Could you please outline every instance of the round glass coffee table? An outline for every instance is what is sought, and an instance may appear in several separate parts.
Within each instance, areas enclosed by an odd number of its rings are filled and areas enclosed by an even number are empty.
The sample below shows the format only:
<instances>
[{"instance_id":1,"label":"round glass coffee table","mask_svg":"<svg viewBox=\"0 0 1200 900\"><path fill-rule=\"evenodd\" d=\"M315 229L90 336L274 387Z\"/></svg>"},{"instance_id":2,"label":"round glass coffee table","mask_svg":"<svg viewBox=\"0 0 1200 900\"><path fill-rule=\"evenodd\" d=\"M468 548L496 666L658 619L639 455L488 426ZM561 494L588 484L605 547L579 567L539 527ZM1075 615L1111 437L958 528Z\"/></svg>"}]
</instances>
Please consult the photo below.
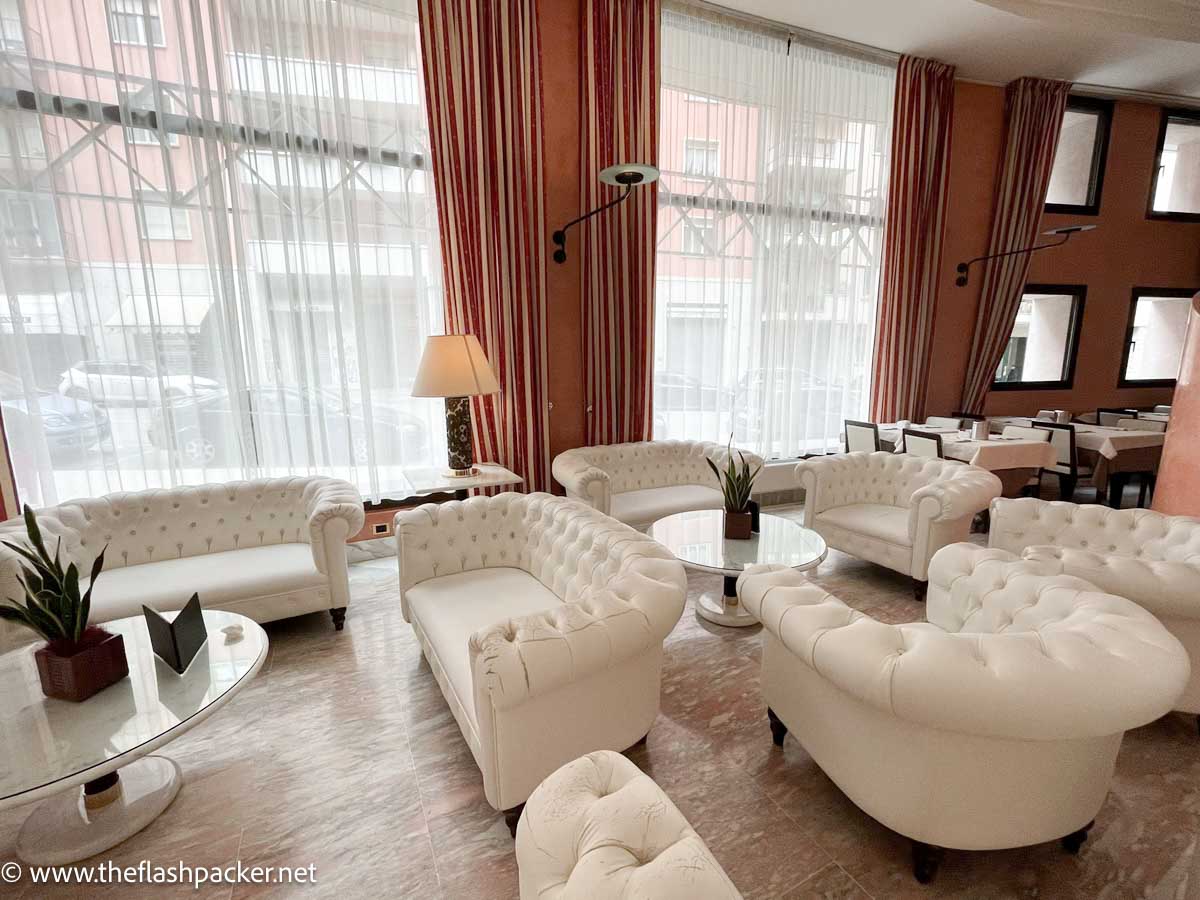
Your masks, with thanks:
<instances>
[{"instance_id":1,"label":"round glass coffee table","mask_svg":"<svg viewBox=\"0 0 1200 900\"><path fill-rule=\"evenodd\" d=\"M123 635L130 676L78 704L43 696L33 654L39 642L0 655L0 810L48 798L34 808L17 837L17 855L30 865L65 865L107 850L141 830L168 808L180 788L181 774L175 761L149 753L194 728L227 702L255 676L267 656L267 633L255 621L233 612L203 611L208 638L182 676L154 655L143 616L103 623L105 630ZM235 640L221 629L241 625L241 638Z\"/></svg>"},{"instance_id":2,"label":"round glass coffee table","mask_svg":"<svg viewBox=\"0 0 1200 900\"><path fill-rule=\"evenodd\" d=\"M827 556L827 547L820 535L790 519L765 513L760 514L760 531L747 540L725 539L724 534L724 514L722 510L701 510L675 514L655 521L647 533L665 546L689 569L724 575L722 594L708 591L697 600L696 614L707 621L726 626L743 627L758 623L739 602L736 593L736 579L746 567L757 564L778 564L801 570L816 567Z\"/></svg>"}]
</instances>

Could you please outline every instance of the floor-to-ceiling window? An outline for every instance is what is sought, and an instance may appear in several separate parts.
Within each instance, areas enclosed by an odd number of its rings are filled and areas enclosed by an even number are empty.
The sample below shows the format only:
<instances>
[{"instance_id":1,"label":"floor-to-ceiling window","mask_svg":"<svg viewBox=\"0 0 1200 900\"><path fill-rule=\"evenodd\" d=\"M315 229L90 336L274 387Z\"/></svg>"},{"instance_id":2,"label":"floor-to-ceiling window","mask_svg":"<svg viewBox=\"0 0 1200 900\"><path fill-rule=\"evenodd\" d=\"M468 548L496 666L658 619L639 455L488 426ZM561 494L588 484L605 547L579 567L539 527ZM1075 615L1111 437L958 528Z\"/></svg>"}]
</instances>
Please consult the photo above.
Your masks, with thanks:
<instances>
[{"instance_id":1,"label":"floor-to-ceiling window","mask_svg":"<svg viewBox=\"0 0 1200 900\"><path fill-rule=\"evenodd\" d=\"M20 499L35 505L119 490L288 473L326 473L350 479L368 496L405 493L405 471L440 463L444 446L441 403L408 396L424 336L441 330L440 272L415 0L382 4L337 0L0 0L6 38L0 48L0 267L0 402Z\"/></svg>"},{"instance_id":2,"label":"floor-to-ceiling window","mask_svg":"<svg viewBox=\"0 0 1200 900\"><path fill-rule=\"evenodd\" d=\"M876 319L895 66L841 53L748 24L670 6L663 11L659 211L655 343L654 430L656 437L732 440L771 457L791 457L837 449L842 420L865 416Z\"/></svg>"}]
</instances>

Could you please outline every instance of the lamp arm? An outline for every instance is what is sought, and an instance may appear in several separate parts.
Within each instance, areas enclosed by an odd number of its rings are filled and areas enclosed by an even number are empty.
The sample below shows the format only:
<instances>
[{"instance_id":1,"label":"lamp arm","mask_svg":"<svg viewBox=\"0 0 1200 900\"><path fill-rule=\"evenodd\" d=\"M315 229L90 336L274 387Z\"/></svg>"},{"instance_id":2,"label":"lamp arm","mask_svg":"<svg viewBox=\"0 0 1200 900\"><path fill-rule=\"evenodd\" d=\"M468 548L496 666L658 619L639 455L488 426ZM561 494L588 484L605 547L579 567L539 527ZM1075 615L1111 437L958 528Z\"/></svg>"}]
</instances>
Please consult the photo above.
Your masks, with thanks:
<instances>
[{"instance_id":1,"label":"lamp arm","mask_svg":"<svg viewBox=\"0 0 1200 900\"><path fill-rule=\"evenodd\" d=\"M956 279L957 286L963 286L967 284L967 276L970 266L975 263L991 259L1001 258L1022 253L1031 253L1035 251L1061 246L1069 240L1073 231L1063 235L1062 240L1055 242L1031 246L998 253L979 256L957 265L956 270L960 276Z\"/></svg>"},{"instance_id":2,"label":"lamp arm","mask_svg":"<svg viewBox=\"0 0 1200 900\"><path fill-rule=\"evenodd\" d=\"M632 190L632 185L627 185L622 193L615 199L575 218L567 223L561 228L553 232L552 239L557 248L554 253L554 260L560 264L566 261L566 233L569 228L619 204L629 196Z\"/></svg>"}]
</instances>

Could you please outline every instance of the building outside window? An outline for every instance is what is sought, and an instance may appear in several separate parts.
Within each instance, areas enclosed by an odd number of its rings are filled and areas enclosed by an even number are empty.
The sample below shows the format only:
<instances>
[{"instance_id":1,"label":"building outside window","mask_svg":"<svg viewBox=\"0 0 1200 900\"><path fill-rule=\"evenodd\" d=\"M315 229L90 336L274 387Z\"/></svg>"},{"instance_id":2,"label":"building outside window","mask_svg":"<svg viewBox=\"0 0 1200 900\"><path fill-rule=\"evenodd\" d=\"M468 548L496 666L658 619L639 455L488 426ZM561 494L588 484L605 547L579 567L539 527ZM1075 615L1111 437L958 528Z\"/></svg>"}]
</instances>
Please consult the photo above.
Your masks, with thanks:
<instances>
[{"instance_id":1,"label":"building outside window","mask_svg":"<svg viewBox=\"0 0 1200 900\"><path fill-rule=\"evenodd\" d=\"M1064 389L1071 387L1086 291L1083 285L1027 285L1004 353L997 368L992 390Z\"/></svg>"},{"instance_id":2,"label":"building outside window","mask_svg":"<svg viewBox=\"0 0 1200 900\"><path fill-rule=\"evenodd\" d=\"M685 140L684 157L684 174L701 177L714 177L718 175L720 167L719 150L719 142L715 140L705 140L689 138Z\"/></svg>"},{"instance_id":3,"label":"building outside window","mask_svg":"<svg viewBox=\"0 0 1200 900\"><path fill-rule=\"evenodd\" d=\"M1112 102L1082 97L1071 97L1065 111L1046 199L1046 211L1079 215L1095 215L1099 212L1112 113Z\"/></svg>"},{"instance_id":4,"label":"building outside window","mask_svg":"<svg viewBox=\"0 0 1200 900\"><path fill-rule=\"evenodd\" d=\"M1149 213L1150 217L1200 222L1200 110L1166 109L1162 115L1156 155L1156 165L1152 184Z\"/></svg>"},{"instance_id":5,"label":"building outside window","mask_svg":"<svg viewBox=\"0 0 1200 900\"><path fill-rule=\"evenodd\" d=\"M165 46L163 27L158 0L112 0L112 35L115 43L151 45L158 47Z\"/></svg>"},{"instance_id":6,"label":"building outside window","mask_svg":"<svg viewBox=\"0 0 1200 900\"><path fill-rule=\"evenodd\" d=\"M1139 288L1134 289L1131 304L1122 364L1120 385L1124 387L1173 386L1179 373L1192 298L1200 289Z\"/></svg>"}]
</instances>

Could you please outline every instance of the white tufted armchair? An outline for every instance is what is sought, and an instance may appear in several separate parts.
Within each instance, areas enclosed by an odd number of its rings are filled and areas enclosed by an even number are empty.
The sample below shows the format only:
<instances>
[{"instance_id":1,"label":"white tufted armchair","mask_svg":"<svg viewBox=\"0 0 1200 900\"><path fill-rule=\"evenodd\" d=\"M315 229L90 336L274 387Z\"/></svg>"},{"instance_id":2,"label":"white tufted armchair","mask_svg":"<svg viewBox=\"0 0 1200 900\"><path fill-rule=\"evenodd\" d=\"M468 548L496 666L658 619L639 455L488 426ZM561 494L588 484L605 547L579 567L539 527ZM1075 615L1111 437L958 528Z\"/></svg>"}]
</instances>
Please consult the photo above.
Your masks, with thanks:
<instances>
[{"instance_id":1,"label":"white tufted armchair","mask_svg":"<svg viewBox=\"0 0 1200 900\"><path fill-rule=\"evenodd\" d=\"M645 736L658 712L663 640L679 619L684 606L686 578L681 564L657 542L577 501L538 493L527 495L508 493L404 510L395 516L402 608L481 771L487 801L505 813L514 830L521 806L539 782L563 764L593 749L627 749Z\"/></svg>"},{"instance_id":2,"label":"white tufted armchair","mask_svg":"<svg viewBox=\"0 0 1200 900\"><path fill-rule=\"evenodd\" d=\"M944 545L967 539L974 516L987 508L992 499L1001 495L1002 483L992 472L956 462L887 452L856 452L803 459L796 467L797 478L805 489L805 526L818 532L829 546L912 577L918 600L924 597L929 559Z\"/></svg>"},{"instance_id":3,"label":"white tufted armchair","mask_svg":"<svg viewBox=\"0 0 1200 900\"><path fill-rule=\"evenodd\" d=\"M727 464L729 454L726 446L711 442L664 440L578 448L562 452L554 459L552 469L555 478L564 488L568 497L580 500L642 531L658 519L675 513L703 509L723 508L723 498L718 481L704 460L709 458L722 470ZM748 451L740 451L752 468L762 465L762 458Z\"/></svg>"},{"instance_id":4,"label":"white tufted armchair","mask_svg":"<svg viewBox=\"0 0 1200 900\"><path fill-rule=\"evenodd\" d=\"M1143 509L1113 509L1106 506L1022 498L996 500L992 507L989 546L1024 555L1028 559L1054 565L1056 570L1088 579L1104 591L1128 598L1154 614L1188 649L1193 662L1193 675L1176 708L1187 713L1200 714L1200 518L1174 517Z\"/></svg>"},{"instance_id":5,"label":"white tufted armchair","mask_svg":"<svg viewBox=\"0 0 1200 900\"><path fill-rule=\"evenodd\" d=\"M763 624L762 688L776 745L791 731L823 770L854 803L885 826L914 840L914 875L924 883L934 877L943 848L978 850L1009 848L1062 838L1067 850L1077 851L1107 794L1124 731L1147 723L1169 710L1188 679L1187 653L1155 618L1126 599L1101 593L1079 578L1043 575L1037 566L969 543L941 549L929 567L928 623L889 625L852 609L798 573L779 567L754 567L740 576L738 590L744 604Z\"/></svg>"},{"instance_id":6,"label":"white tufted armchair","mask_svg":"<svg viewBox=\"0 0 1200 900\"><path fill-rule=\"evenodd\" d=\"M81 499L37 511L38 523L49 545L61 537L64 557L88 572L95 557L107 545L104 572L98 577L92 600L92 621L103 622L140 614L143 604L159 611L179 610L196 591L204 608L236 611L261 623L327 609L341 631L350 595L344 541L363 527L364 515L360 493L348 482L322 477L289 477L112 494L94 499ZM0 596L20 598L20 556L0 546ZM0 524L0 540L25 543L25 525L19 517ZM0 645L29 639L26 631L1 623Z\"/></svg>"},{"instance_id":7,"label":"white tufted armchair","mask_svg":"<svg viewBox=\"0 0 1200 900\"><path fill-rule=\"evenodd\" d=\"M705 844L663 790L623 755L601 750L572 761L549 776L531 795L515 836L521 900L738 900L742 897Z\"/></svg>"}]
</instances>

